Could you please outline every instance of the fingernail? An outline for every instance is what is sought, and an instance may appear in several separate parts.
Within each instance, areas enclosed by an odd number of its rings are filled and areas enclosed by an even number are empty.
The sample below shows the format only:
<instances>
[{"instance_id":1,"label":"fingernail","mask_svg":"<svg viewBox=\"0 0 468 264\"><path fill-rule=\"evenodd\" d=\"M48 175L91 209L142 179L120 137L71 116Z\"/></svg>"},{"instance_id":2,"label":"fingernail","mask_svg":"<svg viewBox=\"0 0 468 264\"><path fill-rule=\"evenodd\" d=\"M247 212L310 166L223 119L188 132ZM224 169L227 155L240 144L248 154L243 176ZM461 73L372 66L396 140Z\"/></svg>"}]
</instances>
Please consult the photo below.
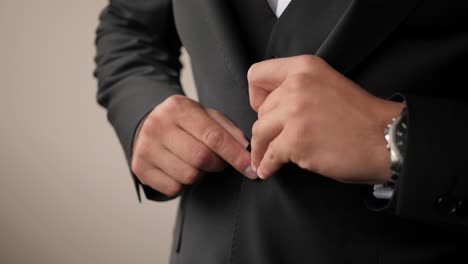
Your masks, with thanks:
<instances>
[{"instance_id":1,"label":"fingernail","mask_svg":"<svg viewBox=\"0 0 468 264\"><path fill-rule=\"evenodd\" d=\"M252 167L253 166L249 166L245 169L244 174L244 175L248 177L248 178L253 180L258 178L257 174L255 172Z\"/></svg>"},{"instance_id":2,"label":"fingernail","mask_svg":"<svg viewBox=\"0 0 468 264\"><path fill-rule=\"evenodd\" d=\"M257 174L260 179L264 180L264 176L261 170L257 170Z\"/></svg>"},{"instance_id":3,"label":"fingernail","mask_svg":"<svg viewBox=\"0 0 468 264\"><path fill-rule=\"evenodd\" d=\"M257 169L253 162L251 162L251 166L253 171L256 172L257 172Z\"/></svg>"},{"instance_id":4,"label":"fingernail","mask_svg":"<svg viewBox=\"0 0 468 264\"><path fill-rule=\"evenodd\" d=\"M245 149L249 146L249 140L248 142L245 138L245 141L241 142L241 143Z\"/></svg>"}]
</instances>

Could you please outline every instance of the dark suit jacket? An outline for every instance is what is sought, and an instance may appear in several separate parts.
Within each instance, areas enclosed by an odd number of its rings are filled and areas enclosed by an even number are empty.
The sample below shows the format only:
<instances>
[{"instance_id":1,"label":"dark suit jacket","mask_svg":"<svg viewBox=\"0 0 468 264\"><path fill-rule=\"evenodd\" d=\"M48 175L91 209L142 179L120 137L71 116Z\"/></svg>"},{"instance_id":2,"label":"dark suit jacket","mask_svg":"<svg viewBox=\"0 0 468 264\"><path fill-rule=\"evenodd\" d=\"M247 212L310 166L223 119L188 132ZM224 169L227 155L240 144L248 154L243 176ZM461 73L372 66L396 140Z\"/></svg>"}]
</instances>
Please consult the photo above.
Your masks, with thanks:
<instances>
[{"instance_id":1,"label":"dark suit jacket","mask_svg":"<svg viewBox=\"0 0 468 264\"><path fill-rule=\"evenodd\" d=\"M398 93L405 97L409 113L409 133L405 167L394 197L389 203L375 206L369 198L370 186L341 184L288 163L268 181L249 181L230 167L223 172L208 174L203 180L187 188L182 195L174 235L172 263L418 263L450 263L457 255L466 261L468 221L464 202L468 196L468 139L468 98L465 93L468 86L468 2L452 0L355 0L316 17L309 15L312 0L294 0L274 26L267 50L267 57L280 57L314 53L371 93L384 98ZM249 65L240 33L231 13L222 0L114 0L103 10L97 32L96 75L99 79L98 102L108 109L108 117L115 129L128 159L131 155L132 141L135 129L143 117L169 96L183 93L179 81L179 50L182 44L190 55L201 104L217 109L234 121L249 138L256 115L250 107L246 75ZM170 199L143 185L147 199L159 201ZM134 177L137 188L140 182Z\"/></svg>"}]
</instances>

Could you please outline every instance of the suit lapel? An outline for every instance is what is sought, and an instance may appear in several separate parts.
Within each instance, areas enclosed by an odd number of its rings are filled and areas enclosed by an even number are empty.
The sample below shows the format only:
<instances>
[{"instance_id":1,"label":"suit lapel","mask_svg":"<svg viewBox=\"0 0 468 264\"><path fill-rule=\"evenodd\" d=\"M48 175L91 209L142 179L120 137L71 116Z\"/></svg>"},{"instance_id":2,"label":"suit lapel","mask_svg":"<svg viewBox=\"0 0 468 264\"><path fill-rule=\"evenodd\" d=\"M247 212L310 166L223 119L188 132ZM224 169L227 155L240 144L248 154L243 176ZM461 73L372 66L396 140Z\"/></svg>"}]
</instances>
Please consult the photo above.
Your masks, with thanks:
<instances>
[{"instance_id":1,"label":"suit lapel","mask_svg":"<svg viewBox=\"0 0 468 264\"><path fill-rule=\"evenodd\" d=\"M291 2L276 22L272 30L266 51L265 58L278 57L286 57L304 54L314 54L323 42L328 34L342 14L346 8L349 0L292 0Z\"/></svg>"},{"instance_id":2,"label":"suit lapel","mask_svg":"<svg viewBox=\"0 0 468 264\"><path fill-rule=\"evenodd\" d=\"M350 5L317 52L318 56L322 57L337 69L342 72L348 72L354 68L383 42L409 14L420 0L388 0L384 1L374 0L354 0Z\"/></svg>"},{"instance_id":3,"label":"suit lapel","mask_svg":"<svg viewBox=\"0 0 468 264\"><path fill-rule=\"evenodd\" d=\"M216 42L224 55L224 59L227 66L239 86L243 88L247 89L247 83L246 74L250 65L249 64L246 49L246 45L242 42L243 39L239 30L239 26L235 23L234 13L230 12L228 4L222 0L205 0L203 7L204 16Z\"/></svg>"},{"instance_id":4,"label":"suit lapel","mask_svg":"<svg viewBox=\"0 0 468 264\"><path fill-rule=\"evenodd\" d=\"M293 0L278 20L273 28L264 58L293 56L303 54L315 54L323 58L336 69L344 73L348 72L355 67L384 41L391 33L407 16L420 0ZM220 0L204 0L205 2L201 7L214 38L222 52L227 66L236 81L237 85L246 93L247 85L246 74L250 65L245 44L238 26L226 1Z\"/></svg>"},{"instance_id":5,"label":"suit lapel","mask_svg":"<svg viewBox=\"0 0 468 264\"><path fill-rule=\"evenodd\" d=\"M265 59L273 57L283 57L304 54L315 54L321 57L338 70L342 72L348 72L356 66L382 43L390 34L407 16L420 0L303 0L293 0L278 20L273 28L265 55ZM223 54L228 68L240 87L247 88L246 75L249 65L246 48L238 26L233 15L225 1L219 0L206 0L202 8L209 27Z\"/></svg>"},{"instance_id":6,"label":"suit lapel","mask_svg":"<svg viewBox=\"0 0 468 264\"><path fill-rule=\"evenodd\" d=\"M228 4L223 0L204 0L200 2L200 7L207 24L208 29L212 32L212 41L216 41L216 46L220 49L225 65L235 81L232 86L222 88L231 90L223 94L224 98L220 97L220 101L229 103L217 108L231 119L235 124L241 128L248 139L251 139L251 129L253 124L257 118L256 114L250 106L247 78L247 72L250 66L245 44L238 25L235 22L234 14L230 12Z\"/></svg>"},{"instance_id":7,"label":"suit lapel","mask_svg":"<svg viewBox=\"0 0 468 264\"><path fill-rule=\"evenodd\" d=\"M344 73L348 72L356 66L382 43L390 34L406 17L420 0L331 0L327 1L293 0L290 5L279 19L272 33L266 57L276 56L280 57L304 54L315 54L323 58L337 70Z\"/></svg>"}]
</instances>

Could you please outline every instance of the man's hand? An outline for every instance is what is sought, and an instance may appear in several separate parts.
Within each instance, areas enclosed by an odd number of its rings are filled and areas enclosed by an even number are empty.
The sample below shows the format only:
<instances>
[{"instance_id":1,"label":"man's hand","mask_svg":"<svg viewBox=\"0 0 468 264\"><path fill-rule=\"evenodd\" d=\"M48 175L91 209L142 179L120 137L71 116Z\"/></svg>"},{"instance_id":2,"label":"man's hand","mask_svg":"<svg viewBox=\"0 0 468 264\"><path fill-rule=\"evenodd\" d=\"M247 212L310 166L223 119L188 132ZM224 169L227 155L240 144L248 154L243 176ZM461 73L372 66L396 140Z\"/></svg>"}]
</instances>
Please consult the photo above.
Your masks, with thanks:
<instances>
[{"instance_id":1,"label":"man's hand","mask_svg":"<svg viewBox=\"0 0 468 264\"><path fill-rule=\"evenodd\" d=\"M259 115L252 129L253 134L251 144L252 166L260 178L267 179L284 164L290 161L303 168L345 183L359 183L376 184L386 182L391 175L389 153L385 146L384 131L386 124L401 111L403 104L385 100L372 95L335 70L319 57L308 55L269 60L254 64L248 72L249 89L251 106Z\"/></svg>"},{"instance_id":2,"label":"man's hand","mask_svg":"<svg viewBox=\"0 0 468 264\"><path fill-rule=\"evenodd\" d=\"M142 183L169 196L175 196L180 193L184 185L193 183L199 179L203 172L217 172L223 170L227 162L249 178L257 178L251 167L250 153L245 149L248 143L241 130L220 113L213 109L207 109L187 97L176 95L168 98L154 109L141 124L135 140L131 165L132 170Z\"/></svg>"}]
</instances>

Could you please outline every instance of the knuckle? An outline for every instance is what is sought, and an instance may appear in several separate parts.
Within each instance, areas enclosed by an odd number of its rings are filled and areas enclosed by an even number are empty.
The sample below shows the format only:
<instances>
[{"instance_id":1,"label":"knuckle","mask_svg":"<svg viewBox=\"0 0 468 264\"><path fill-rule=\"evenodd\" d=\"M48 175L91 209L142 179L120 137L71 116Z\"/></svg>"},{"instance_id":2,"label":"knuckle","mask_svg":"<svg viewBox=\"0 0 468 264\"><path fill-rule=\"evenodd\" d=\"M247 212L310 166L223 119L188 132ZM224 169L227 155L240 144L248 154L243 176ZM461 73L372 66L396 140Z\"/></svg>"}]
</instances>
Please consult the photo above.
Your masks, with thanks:
<instances>
[{"instance_id":1,"label":"knuckle","mask_svg":"<svg viewBox=\"0 0 468 264\"><path fill-rule=\"evenodd\" d=\"M260 132L260 120L256 120L258 121L255 121L252 127L252 133L254 136L258 136Z\"/></svg>"},{"instance_id":2,"label":"knuckle","mask_svg":"<svg viewBox=\"0 0 468 264\"><path fill-rule=\"evenodd\" d=\"M250 166L250 158L246 158L242 155L239 155L235 157L232 162L229 163L235 168L238 169L245 169L249 164Z\"/></svg>"},{"instance_id":3,"label":"knuckle","mask_svg":"<svg viewBox=\"0 0 468 264\"><path fill-rule=\"evenodd\" d=\"M134 174L141 180L140 177L143 177L145 170L143 165L139 158L135 158L137 159L133 159L131 164L131 168Z\"/></svg>"},{"instance_id":4,"label":"knuckle","mask_svg":"<svg viewBox=\"0 0 468 264\"><path fill-rule=\"evenodd\" d=\"M252 82L255 81L256 75L257 70L259 66L259 63L254 63L249 69L247 73L247 78L248 82Z\"/></svg>"},{"instance_id":5,"label":"knuckle","mask_svg":"<svg viewBox=\"0 0 468 264\"><path fill-rule=\"evenodd\" d=\"M142 126L141 130L143 134L148 135L154 135L158 134L162 131L163 127L162 122L163 124L163 115L160 116L159 114L155 113L147 118L142 125Z\"/></svg>"},{"instance_id":6,"label":"knuckle","mask_svg":"<svg viewBox=\"0 0 468 264\"><path fill-rule=\"evenodd\" d=\"M182 183L187 184L191 184L195 183L198 178L199 172L198 170L194 169L188 169L184 171L182 177Z\"/></svg>"},{"instance_id":7,"label":"knuckle","mask_svg":"<svg viewBox=\"0 0 468 264\"><path fill-rule=\"evenodd\" d=\"M311 168L310 164L307 160L302 158L303 157L298 157L297 155L293 155L292 158L297 165L301 168L305 169L309 169ZM314 171L318 173L317 169L316 171L315 169Z\"/></svg>"},{"instance_id":8,"label":"knuckle","mask_svg":"<svg viewBox=\"0 0 468 264\"><path fill-rule=\"evenodd\" d=\"M309 68L313 68L321 64L322 63L322 59L320 57L312 55L303 55L299 57L300 61L300 62L304 67Z\"/></svg>"},{"instance_id":9,"label":"knuckle","mask_svg":"<svg viewBox=\"0 0 468 264\"><path fill-rule=\"evenodd\" d=\"M145 172L139 175L136 175L137 177L143 185L149 185L150 181L149 180L149 175Z\"/></svg>"},{"instance_id":10,"label":"knuckle","mask_svg":"<svg viewBox=\"0 0 468 264\"><path fill-rule=\"evenodd\" d=\"M305 150L303 146L301 149L295 149L298 151L295 151L291 152L291 161L292 161L297 164L301 168L317 172L315 169L317 168L314 166L316 157L313 151L308 150L310 149Z\"/></svg>"},{"instance_id":11,"label":"knuckle","mask_svg":"<svg viewBox=\"0 0 468 264\"><path fill-rule=\"evenodd\" d=\"M203 134L204 134L204 140L207 146L211 148L212 149L219 149L223 146L225 136L221 128L212 126L207 128Z\"/></svg>"},{"instance_id":12,"label":"knuckle","mask_svg":"<svg viewBox=\"0 0 468 264\"><path fill-rule=\"evenodd\" d=\"M141 132L145 134L149 134L153 131L154 127L158 122L159 116L155 113L154 112L147 117L143 122L141 128Z\"/></svg>"},{"instance_id":13,"label":"knuckle","mask_svg":"<svg viewBox=\"0 0 468 264\"><path fill-rule=\"evenodd\" d=\"M259 106L258 109L258 117L260 118L264 116L265 112L265 104L263 104Z\"/></svg>"},{"instance_id":14,"label":"knuckle","mask_svg":"<svg viewBox=\"0 0 468 264\"><path fill-rule=\"evenodd\" d=\"M257 137L257 139L262 139L262 135L264 135L267 131L267 124L264 123L267 121L257 120L252 127L252 135L253 137Z\"/></svg>"},{"instance_id":15,"label":"knuckle","mask_svg":"<svg viewBox=\"0 0 468 264\"><path fill-rule=\"evenodd\" d=\"M212 154L210 149L203 147L205 148L201 148L197 151L196 152L195 156L195 160L194 162L196 167L198 168L202 168L208 165L211 159Z\"/></svg>"},{"instance_id":16,"label":"knuckle","mask_svg":"<svg viewBox=\"0 0 468 264\"><path fill-rule=\"evenodd\" d=\"M164 190L161 190L163 193L169 196L176 196L182 192L183 186L181 184L177 183L173 183L165 187Z\"/></svg>"},{"instance_id":17,"label":"knuckle","mask_svg":"<svg viewBox=\"0 0 468 264\"><path fill-rule=\"evenodd\" d=\"M252 96L250 96L250 104L251 108L255 110L255 111L259 111L259 109L261 106L260 100L259 100Z\"/></svg>"},{"instance_id":18,"label":"knuckle","mask_svg":"<svg viewBox=\"0 0 468 264\"><path fill-rule=\"evenodd\" d=\"M173 112L181 109L188 101L187 97L186 97L182 95L172 95L165 100L163 104L164 106L164 110L171 112Z\"/></svg>"},{"instance_id":19,"label":"knuckle","mask_svg":"<svg viewBox=\"0 0 468 264\"><path fill-rule=\"evenodd\" d=\"M142 158L149 158L147 157L151 156L151 148L152 148L150 144L138 144L135 154L137 158L141 159Z\"/></svg>"}]
</instances>

